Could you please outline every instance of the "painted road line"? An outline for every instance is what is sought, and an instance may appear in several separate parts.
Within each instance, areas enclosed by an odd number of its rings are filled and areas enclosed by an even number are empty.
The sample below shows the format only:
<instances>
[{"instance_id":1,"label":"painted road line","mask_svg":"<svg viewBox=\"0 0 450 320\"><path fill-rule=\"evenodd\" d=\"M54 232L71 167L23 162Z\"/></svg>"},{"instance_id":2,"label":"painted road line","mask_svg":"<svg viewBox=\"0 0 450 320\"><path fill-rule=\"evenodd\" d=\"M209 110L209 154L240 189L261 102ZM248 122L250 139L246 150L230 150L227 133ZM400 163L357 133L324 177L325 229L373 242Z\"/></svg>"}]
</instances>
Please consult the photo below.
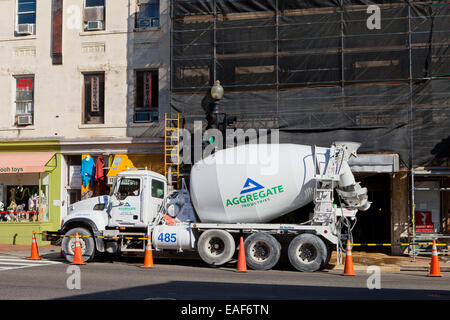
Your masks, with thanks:
<instances>
[{"instance_id":1,"label":"painted road line","mask_svg":"<svg viewBox=\"0 0 450 320\"><path fill-rule=\"evenodd\" d=\"M4 257L6 256L0 256L0 272L2 271L18 269L28 268L40 266L46 266L58 264L61 264L62 262L55 261L39 260L34 260L22 259L18 257L12 256Z\"/></svg>"},{"instance_id":2,"label":"painted road line","mask_svg":"<svg viewBox=\"0 0 450 320\"><path fill-rule=\"evenodd\" d=\"M16 258L8 258L0 257L0 262L3 261L9 261L26 262L36 264L59 264L62 263L58 261L42 260L31 260Z\"/></svg>"},{"instance_id":3,"label":"painted road line","mask_svg":"<svg viewBox=\"0 0 450 320\"><path fill-rule=\"evenodd\" d=\"M0 271L7 270L9 270L20 269L34 267L32 266L15 266L11 267L0 267Z\"/></svg>"}]
</instances>

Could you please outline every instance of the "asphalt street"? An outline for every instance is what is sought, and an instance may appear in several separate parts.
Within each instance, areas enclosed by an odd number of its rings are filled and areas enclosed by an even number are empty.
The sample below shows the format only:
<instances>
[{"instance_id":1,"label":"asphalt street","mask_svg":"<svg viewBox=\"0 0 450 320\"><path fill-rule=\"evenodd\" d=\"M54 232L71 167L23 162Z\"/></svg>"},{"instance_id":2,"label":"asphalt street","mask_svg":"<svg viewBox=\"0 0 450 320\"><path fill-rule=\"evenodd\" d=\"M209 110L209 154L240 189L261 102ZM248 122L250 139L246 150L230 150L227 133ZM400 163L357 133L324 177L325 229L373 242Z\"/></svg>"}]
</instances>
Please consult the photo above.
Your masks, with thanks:
<instances>
[{"instance_id":1,"label":"asphalt street","mask_svg":"<svg viewBox=\"0 0 450 320\"><path fill-rule=\"evenodd\" d=\"M4 260L0 272L0 296L2 300L45 300L49 299L68 300L232 300L291 300L312 299L365 300L369 299L400 300L422 299L431 300L450 300L450 276L447 271L442 278L430 278L422 271L381 272L379 279L380 289L368 289L368 278L374 274L358 269L355 277L342 276L342 270L328 270L312 273L303 273L284 267L267 271L258 271L250 270L246 273L235 272L235 263L214 269L200 262L192 260L156 259L154 268L146 269L140 267L143 263L142 258L131 257L113 261L96 261L74 268L64 261L55 258L50 262L45 260L28 267L27 262L9 254L5 259L11 259L10 263Z\"/></svg>"}]
</instances>

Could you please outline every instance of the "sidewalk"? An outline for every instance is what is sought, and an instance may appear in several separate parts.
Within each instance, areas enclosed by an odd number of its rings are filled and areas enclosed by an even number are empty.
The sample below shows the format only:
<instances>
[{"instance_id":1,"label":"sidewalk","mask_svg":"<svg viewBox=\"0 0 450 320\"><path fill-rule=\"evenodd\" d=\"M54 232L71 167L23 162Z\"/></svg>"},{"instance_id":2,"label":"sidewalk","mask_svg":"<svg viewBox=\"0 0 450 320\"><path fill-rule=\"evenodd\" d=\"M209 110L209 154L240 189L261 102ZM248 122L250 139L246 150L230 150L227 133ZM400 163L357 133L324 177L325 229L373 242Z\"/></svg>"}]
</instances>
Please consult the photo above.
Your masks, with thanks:
<instances>
[{"instance_id":1,"label":"sidewalk","mask_svg":"<svg viewBox=\"0 0 450 320\"><path fill-rule=\"evenodd\" d=\"M405 256L392 256L381 253L371 253L359 251L353 251L352 254L354 266L354 270L366 270L368 266L375 265L379 267L383 271L425 271L429 270L431 256L416 256L414 262L413 257ZM28 257L31 253L31 245L20 245L0 244L0 254L13 254L22 257ZM58 260L61 248L60 246L47 245L38 247L39 253L42 257L50 259L56 258ZM440 268L441 272L450 272L450 258L447 256L440 256ZM329 265L326 269L343 270L344 266L343 264L339 265L336 264L336 250L332 254ZM345 255L344 253L343 262L345 261Z\"/></svg>"},{"instance_id":2,"label":"sidewalk","mask_svg":"<svg viewBox=\"0 0 450 320\"><path fill-rule=\"evenodd\" d=\"M0 254L12 254L16 256L23 257L29 257L31 253L31 242L30 245L18 245L4 244L0 244ZM59 255L61 248L60 246L46 245L44 246L39 246L38 249L40 256L44 256L50 259L54 257L59 257ZM56 253L58 255L52 255Z\"/></svg>"},{"instance_id":3,"label":"sidewalk","mask_svg":"<svg viewBox=\"0 0 450 320\"><path fill-rule=\"evenodd\" d=\"M425 271L429 270L431 259L431 255L427 256L416 256L415 259L411 256L391 256L383 253L379 253L356 251L352 251L352 255L354 267L355 270L366 270L368 266L374 265L380 267L381 270L388 271ZM441 272L450 272L450 266L449 257L442 255L439 259L440 268ZM339 270L344 270L344 264L336 265L336 251L334 251L330 260L329 267L330 269ZM345 252L343 258L343 264L345 260Z\"/></svg>"}]
</instances>

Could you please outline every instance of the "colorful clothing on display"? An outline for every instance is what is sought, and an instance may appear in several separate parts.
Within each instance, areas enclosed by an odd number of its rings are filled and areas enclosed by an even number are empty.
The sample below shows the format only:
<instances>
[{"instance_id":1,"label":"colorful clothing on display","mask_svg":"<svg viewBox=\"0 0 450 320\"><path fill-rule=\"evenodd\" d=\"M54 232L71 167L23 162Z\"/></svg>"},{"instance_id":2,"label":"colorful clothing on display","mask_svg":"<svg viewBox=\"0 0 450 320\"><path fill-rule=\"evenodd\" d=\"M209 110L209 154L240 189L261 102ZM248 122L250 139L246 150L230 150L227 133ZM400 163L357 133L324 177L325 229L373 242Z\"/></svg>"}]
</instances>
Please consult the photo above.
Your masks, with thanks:
<instances>
[{"instance_id":1,"label":"colorful clothing on display","mask_svg":"<svg viewBox=\"0 0 450 320\"><path fill-rule=\"evenodd\" d=\"M85 189L87 187L89 183L93 181L95 177L95 165L94 160L91 156L86 156L82 161L81 168L80 172L82 177L82 184Z\"/></svg>"}]
</instances>

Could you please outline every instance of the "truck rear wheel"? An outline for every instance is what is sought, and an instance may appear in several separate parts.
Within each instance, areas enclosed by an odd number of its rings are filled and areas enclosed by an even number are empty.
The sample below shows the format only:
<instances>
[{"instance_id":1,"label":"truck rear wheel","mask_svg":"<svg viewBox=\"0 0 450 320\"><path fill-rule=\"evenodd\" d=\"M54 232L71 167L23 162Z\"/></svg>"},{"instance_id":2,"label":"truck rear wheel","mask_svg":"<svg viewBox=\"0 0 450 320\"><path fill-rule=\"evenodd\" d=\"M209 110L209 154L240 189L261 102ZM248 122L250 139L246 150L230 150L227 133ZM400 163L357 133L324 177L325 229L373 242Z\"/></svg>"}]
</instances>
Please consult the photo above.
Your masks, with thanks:
<instances>
[{"instance_id":1,"label":"truck rear wheel","mask_svg":"<svg viewBox=\"0 0 450 320\"><path fill-rule=\"evenodd\" d=\"M203 261L211 265L218 266L222 265L230 261L234 254L235 250L235 242L233 238L229 232L222 230L217 230L216 229L204 231L200 236L198 242L198 252Z\"/></svg>"},{"instance_id":2,"label":"truck rear wheel","mask_svg":"<svg viewBox=\"0 0 450 320\"><path fill-rule=\"evenodd\" d=\"M293 267L300 271L307 272L313 272L322 269L325 265L328 255L328 248L322 239L313 234L304 233L297 236L291 242L288 249L288 257Z\"/></svg>"},{"instance_id":3,"label":"truck rear wheel","mask_svg":"<svg viewBox=\"0 0 450 320\"><path fill-rule=\"evenodd\" d=\"M252 269L257 270L268 270L275 266L278 262L280 257L281 251L281 246L279 242L271 235L263 232L260 232L249 235L246 239L244 243L246 258L247 265Z\"/></svg>"},{"instance_id":4,"label":"truck rear wheel","mask_svg":"<svg viewBox=\"0 0 450 320\"><path fill-rule=\"evenodd\" d=\"M94 258L95 250L95 242L90 231L84 228L78 227L70 230L66 232L65 236L62 241L61 247L64 255L67 261L71 263L73 262L75 245L75 236L78 232L80 245L84 262L90 261Z\"/></svg>"}]
</instances>

